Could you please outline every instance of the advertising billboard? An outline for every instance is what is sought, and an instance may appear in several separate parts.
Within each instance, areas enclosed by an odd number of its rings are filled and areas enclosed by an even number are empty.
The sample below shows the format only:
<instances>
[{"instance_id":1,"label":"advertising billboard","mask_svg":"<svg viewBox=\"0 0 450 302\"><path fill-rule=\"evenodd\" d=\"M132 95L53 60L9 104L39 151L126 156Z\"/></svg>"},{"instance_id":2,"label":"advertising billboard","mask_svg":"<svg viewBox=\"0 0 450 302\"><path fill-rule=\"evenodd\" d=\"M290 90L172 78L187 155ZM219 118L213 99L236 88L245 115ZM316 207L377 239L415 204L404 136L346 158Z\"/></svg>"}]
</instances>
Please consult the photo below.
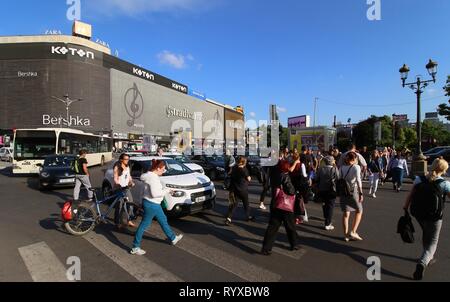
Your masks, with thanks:
<instances>
[{"instance_id":1,"label":"advertising billboard","mask_svg":"<svg viewBox=\"0 0 450 302\"><path fill-rule=\"evenodd\" d=\"M140 78L112 69L111 74L111 80L112 128L114 133L134 133L173 138L183 132L192 133L193 137L216 139L222 141L224 133L223 127L224 113L224 108L210 103L202 102L191 97Z\"/></svg>"},{"instance_id":2,"label":"advertising billboard","mask_svg":"<svg viewBox=\"0 0 450 302\"><path fill-rule=\"evenodd\" d=\"M87 64L78 58L74 59L71 57L67 59L60 59L0 60L0 129L27 128L39 128L46 127L51 128L68 127L89 132L98 132L110 129L110 117L107 113L110 107L110 93L109 72L100 65L94 64ZM52 98L54 96L60 98L67 94L72 99L82 99L82 102L76 102L70 106L68 121L65 104Z\"/></svg>"},{"instance_id":3,"label":"advertising billboard","mask_svg":"<svg viewBox=\"0 0 450 302\"><path fill-rule=\"evenodd\" d=\"M303 116L293 117L288 119L288 128L306 128L310 127L310 117L305 115Z\"/></svg>"}]
</instances>

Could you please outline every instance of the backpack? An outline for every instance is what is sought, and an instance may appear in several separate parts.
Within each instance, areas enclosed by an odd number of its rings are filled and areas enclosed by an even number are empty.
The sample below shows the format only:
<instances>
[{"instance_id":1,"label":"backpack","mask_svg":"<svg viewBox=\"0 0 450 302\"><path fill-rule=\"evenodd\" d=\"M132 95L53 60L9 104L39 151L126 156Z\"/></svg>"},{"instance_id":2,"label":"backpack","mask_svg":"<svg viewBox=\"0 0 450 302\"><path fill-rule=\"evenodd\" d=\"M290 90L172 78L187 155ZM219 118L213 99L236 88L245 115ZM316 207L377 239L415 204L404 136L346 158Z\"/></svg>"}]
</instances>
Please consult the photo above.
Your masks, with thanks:
<instances>
[{"instance_id":1,"label":"backpack","mask_svg":"<svg viewBox=\"0 0 450 302\"><path fill-rule=\"evenodd\" d=\"M398 224L397 228L397 232L401 237L404 243L408 243L411 244L415 242L414 233L415 233L415 229L410 215L408 211L405 211L405 215L400 218Z\"/></svg>"},{"instance_id":2,"label":"backpack","mask_svg":"<svg viewBox=\"0 0 450 302\"><path fill-rule=\"evenodd\" d=\"M347 181L346 179L349 173L354 166L352 165L349 169L347 173L344 178L340 178L336 181L336 185L337 195L341 197L349 197L351 196L351 192L352 190L350 185Z\"/></svg>"},{"instance_id":3,"label":"backpack","mask_svg":"<svg viewBox=\"0 0 450 302\"><path fill-rule=\"evenodd\" d=\"M78 159L77 157L76 159L74 159L71 163L70 167L73 172L78 175L79 174L80 174Z\"/></svg>"},{"instance_id":4,"label":"backpack","mask_svg":"<svg viewBox=\"0 0 450 302\"><path fill-rule=\"evenodd\" d=\"M421 176L421 182L415 186L414 191L411 202L411 207L410 207L412 216L413 216L419 220L426 220L437 221L442 219L443 217L444 204L445 200L444 193L439 185L446 180L441 179L431 182L425 177Z\"/></svg>"}]
</instances>

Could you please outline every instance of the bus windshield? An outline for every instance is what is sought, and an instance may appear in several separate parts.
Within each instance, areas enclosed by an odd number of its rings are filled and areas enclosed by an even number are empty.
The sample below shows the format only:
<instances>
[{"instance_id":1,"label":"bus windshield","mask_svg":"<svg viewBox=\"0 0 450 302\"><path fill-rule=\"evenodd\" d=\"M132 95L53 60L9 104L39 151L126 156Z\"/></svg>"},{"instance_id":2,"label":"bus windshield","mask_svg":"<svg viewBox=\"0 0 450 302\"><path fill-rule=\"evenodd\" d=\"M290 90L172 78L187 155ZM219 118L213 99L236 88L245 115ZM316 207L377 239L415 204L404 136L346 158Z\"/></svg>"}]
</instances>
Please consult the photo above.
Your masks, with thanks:
<instances>
[{"instance_id":1,"label":"bus windshield","mask_svg":"<svg viewBox=\"0 0 450 302\"><path fill-rule=\"evenodd\" d=\"M56 152L56 133L53 131L17 131L15 135L14 150L14 160L41 160L45 158L45 156L55 154Z\"/></svg>"}]
</instances>

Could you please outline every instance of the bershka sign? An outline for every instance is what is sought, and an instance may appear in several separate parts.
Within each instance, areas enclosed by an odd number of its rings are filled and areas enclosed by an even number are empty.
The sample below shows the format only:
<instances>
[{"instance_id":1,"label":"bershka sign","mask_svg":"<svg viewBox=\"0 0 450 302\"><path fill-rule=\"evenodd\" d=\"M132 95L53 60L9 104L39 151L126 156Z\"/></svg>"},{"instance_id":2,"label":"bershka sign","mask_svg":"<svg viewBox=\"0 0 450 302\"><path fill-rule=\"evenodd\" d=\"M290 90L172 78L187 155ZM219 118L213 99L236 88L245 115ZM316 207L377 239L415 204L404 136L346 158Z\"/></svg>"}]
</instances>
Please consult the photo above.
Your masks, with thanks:
<instances>
[{"instance_id":1,"label":"bershka sign","mask_svg":"<svg viewBox=\"0 0 450 302\"><path fill-rule=\"evenodd\" d=\"M95 56L93 52L80 49L72 47L58 46L52 46L51 51L52 54L63 55L70 54L68 55L77 56L83 58L85 57L94 60Z\"/></svg>"},{"instance_id":2,"label":"bershka sign","mask_svg":"<svg viewBox=\"0 0 450 302\"><path fill-rule=\"evenodd\" d=\"M69 121L68 123L67 118L64 118L60 116L59 117L55 117L50 115L43 115L42 118L42 125L47 126L59 126L80 127L90 127L91 123L90 119L84 118L82 118L78 116L71 116L69 117Z\"/></svg>"}]
</instances>

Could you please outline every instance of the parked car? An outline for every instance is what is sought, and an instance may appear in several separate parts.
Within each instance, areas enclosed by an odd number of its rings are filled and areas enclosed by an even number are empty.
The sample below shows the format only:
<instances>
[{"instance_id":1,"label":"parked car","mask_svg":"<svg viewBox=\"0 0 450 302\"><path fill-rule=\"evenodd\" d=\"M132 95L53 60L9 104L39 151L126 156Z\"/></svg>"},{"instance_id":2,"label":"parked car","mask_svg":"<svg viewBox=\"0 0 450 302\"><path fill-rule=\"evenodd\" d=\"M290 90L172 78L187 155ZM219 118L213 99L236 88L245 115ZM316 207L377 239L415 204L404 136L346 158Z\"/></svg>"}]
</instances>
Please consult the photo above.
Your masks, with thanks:
<instances>
[{"instance_id":1,"label":"parked car","mask_svg":"<svg viewBox=\"0 0 450 302\"><path fill-rule=\"evenodd\" d=\"M439 146L441 147L436 147L426 151L426 152L422 153L427 156L428 155L434 154L442 151L448 149L450 149L450 147L446 146Z\"/></svg>"},{"instance_id":2,"label":"parked car","mask_svg":"<svg viewBox=\"0 0 450 302\"><path fill-rule=\"evenodd\" d=\"M427 158L428 164L432 164L434 160L440 157L443 157L445 160L450 161L450 149L444 149L436 153L432 153L427 155Z\"/></svg>"},{"instance_id":3,"label":"parked car","mask_svg":"<svg viewBox=\"0 0 450 302\"><path fill-rule=\"evenodd\" d=\"M73 187L75 184L75 174L71 166L76 157L75 156L61 155L52 155L46 157L43 164L41 166L39 174L39 189L41 190L48 189L56 187Z\"/></svg>"},{"instance_id":4,"label":"parked car","mask_svg":"<svg viewBox=\"0 0 450 302\"><path fill-rule=\"evenodd\" d=\"M192 170L193 171L201 174L205 174L205 172L201 165L194 163L187 157L181 153L173 152L169 152L171 153L163 153L163 156L169 158L171 158L177 161L182 163Z\"/></svg>"},{"instance_id":5,"label":"parked car","mask_svg":"<svg viewBox=\"0 0 450 302\"><path fill-rule=\"evenodd\" d=\"M149 170L153 160L155 159L164 161L166 165L166 173L161 177L161 181L165 187L174 191L166 196L167 206L165 210L170 217L180 217L211 209L215 206L216 196L216 192L214 184L207 176L193 171L183 164L173 159L165 157L138 157L131 158L129 163L133 179L137 187L131 188L131 192L135 200L141 199L144 185L140 180L141 175ZM112 190L114 182L113 168L111 168L106 171L102 186L103 194L107 196Z\"/></svg>"},{"instance_id":6,"label":"parked car","mask_svg":"<svg viewBox=\"0 0 450 302\"><path fill-rule=\"evenodd\" d=\"M12 162L13 157L12 155L13 151L12 148L7 147L3 147L1 148L0 149L0 159L1 161L5 161Z\"/></svg>"},{"instance_id":7,"label":"parked car","mask_svg":"<svg viewBox=\"0 0 450 302\"><path fill-rule=\"evenodd\" d=\"M202 167L206 175L213 181L219 179L225 179L226 174L225 169L225 160L223 156L196 155L191 158L192 162Z\"/></svg>"}]
</instances>

